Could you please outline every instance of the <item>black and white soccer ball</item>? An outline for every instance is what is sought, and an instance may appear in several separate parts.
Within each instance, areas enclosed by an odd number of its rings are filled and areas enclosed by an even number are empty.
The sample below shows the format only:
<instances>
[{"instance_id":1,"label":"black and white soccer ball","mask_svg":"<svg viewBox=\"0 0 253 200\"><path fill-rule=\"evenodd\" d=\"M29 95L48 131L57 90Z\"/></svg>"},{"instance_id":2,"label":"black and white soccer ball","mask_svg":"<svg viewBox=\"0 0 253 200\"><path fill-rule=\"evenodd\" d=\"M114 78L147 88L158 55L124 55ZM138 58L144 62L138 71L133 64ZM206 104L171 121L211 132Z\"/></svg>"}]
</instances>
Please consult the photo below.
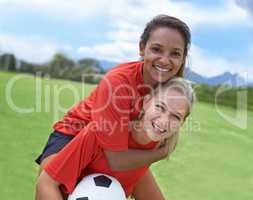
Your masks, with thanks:
<instances>
[{"instance_id":1,"label":"black and white soccer ball","mask_svg":"<svg viewBox=\"0 0 253 200\"><path fill-rule=\"evenodd\" d=\"M92 174L85 177L78 183L73 192L69 195L68 200L126 200L125 192L124 191L120 183L115 178L108 175L96 173L97 174Z\"/></svg>"}]
</instances>

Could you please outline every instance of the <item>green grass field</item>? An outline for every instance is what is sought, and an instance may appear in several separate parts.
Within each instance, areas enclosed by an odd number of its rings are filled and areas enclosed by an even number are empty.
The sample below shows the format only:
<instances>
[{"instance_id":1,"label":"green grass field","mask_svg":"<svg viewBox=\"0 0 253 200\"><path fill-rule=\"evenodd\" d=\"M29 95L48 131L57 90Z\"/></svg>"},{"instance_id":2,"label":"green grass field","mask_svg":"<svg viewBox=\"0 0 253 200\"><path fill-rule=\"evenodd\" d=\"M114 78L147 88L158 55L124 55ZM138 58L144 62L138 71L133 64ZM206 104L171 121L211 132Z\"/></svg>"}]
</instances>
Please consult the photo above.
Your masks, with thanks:
<instances>
[{"instance_id":1,"label":"green grass field","mask_svg":"<svg viewBox=\"0 0 253 200\"><path fill-rule=\"evenodd\" d=\"M218 114L215 107L209 104L197 103L194 110L192 117L185 125L181 134L181 138L176 150L169 159L161 161L153 165L152 169L167 199L181 200L253 200L253 112L247 112L247 129L242 129L227 121ZM36 90L35 77L26 75L18 75L4 72L0 72L0 183L1 199L8 200L14 199L27 200L34 199L34 187L38 169L34 161L36 157L41 151L51 130L52 123L63 115L64 111L70 107L83 96L87 95L94 86L92 85L86 85L84 89L81 84L68 81L40 79L36 80L39 86ZM229 116L235 116L236 112L232 108L219 107L220 111ZM28 113L21 113L20 108L27 112ZM56 107L60 102L61 108Z\"/></svg>"}]
</instances>

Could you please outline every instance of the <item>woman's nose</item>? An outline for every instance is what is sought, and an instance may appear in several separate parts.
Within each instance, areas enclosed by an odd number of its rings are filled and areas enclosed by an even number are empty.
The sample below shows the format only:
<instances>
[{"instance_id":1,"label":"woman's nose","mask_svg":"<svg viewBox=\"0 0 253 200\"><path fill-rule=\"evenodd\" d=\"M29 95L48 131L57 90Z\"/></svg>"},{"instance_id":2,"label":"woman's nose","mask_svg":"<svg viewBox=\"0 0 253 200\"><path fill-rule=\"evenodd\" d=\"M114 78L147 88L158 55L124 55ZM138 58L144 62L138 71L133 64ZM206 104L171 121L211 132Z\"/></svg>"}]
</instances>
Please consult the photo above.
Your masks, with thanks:
<instances>
[{"instance_id":1,"label":"woman's nose","mask_svg":"<svg viewBox=\"0 0 253 200\"><path fill-rule=\"evenodd\" d=\"M160 57L160 61L163 66L165 66L169 64L170 64L170 56L166 54L164 54Z\"/></svg>"},{"instance_id":2,"label":"woman's nose","mask_svg":"<svg viewBox=\"0 0 253 200\"><path fill-rule=\"evenodd\" d=\"M159 121L159 125L162 127L160 128L167 129L169 125L169 120L168 115L163 114L163 115L160 116Z\"/></svg>"}]
</instances>

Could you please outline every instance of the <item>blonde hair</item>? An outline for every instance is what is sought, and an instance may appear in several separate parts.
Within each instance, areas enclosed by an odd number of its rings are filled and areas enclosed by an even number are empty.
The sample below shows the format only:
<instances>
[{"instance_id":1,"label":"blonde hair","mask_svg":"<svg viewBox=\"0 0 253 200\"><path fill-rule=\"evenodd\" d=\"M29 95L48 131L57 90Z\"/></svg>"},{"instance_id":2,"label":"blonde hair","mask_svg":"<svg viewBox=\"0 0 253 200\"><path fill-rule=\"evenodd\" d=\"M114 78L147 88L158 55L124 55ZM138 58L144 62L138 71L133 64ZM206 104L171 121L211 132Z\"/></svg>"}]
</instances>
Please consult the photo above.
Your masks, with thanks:
<instances>
[{"instance_id":1,"label":"blonde hair","mask_svg":"<svg viewBox=\"0 0 253 200\"><path fill-rule=\"evenodd\" d=\"M167 89L172 89L177 91L183 94L186 98L189 104L188 111L185 117L185 118L191 113L193 105L196 100L196 96L194 90L191 85L190 81L188 81L180 77L175 77L165 82L160 84L154 89L153 94L154 95L156 95L162 88L162 90Z\"/></svg>"}]
</instances>

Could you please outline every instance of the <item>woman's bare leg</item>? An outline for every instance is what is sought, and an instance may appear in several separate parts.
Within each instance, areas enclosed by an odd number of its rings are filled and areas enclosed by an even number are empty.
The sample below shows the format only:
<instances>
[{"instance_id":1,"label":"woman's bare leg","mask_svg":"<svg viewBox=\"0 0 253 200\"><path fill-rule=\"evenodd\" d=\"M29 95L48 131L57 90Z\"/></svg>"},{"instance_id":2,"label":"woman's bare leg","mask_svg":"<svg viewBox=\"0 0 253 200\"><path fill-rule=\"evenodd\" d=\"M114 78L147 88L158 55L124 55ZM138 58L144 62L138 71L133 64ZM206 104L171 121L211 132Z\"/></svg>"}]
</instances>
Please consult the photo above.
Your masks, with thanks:
<instances>
[{"instance_id":1,"label":"woman's bare leg","mask_svg":"<svg viewBox=\"0 0 253 200\"><path fill-rule=\"evenodd\" d=\"M139 181L134 189L133 195L135 200L165 200L165 198L162 193L151 171L149 169Z\"/></svg>"}]
</instances>

